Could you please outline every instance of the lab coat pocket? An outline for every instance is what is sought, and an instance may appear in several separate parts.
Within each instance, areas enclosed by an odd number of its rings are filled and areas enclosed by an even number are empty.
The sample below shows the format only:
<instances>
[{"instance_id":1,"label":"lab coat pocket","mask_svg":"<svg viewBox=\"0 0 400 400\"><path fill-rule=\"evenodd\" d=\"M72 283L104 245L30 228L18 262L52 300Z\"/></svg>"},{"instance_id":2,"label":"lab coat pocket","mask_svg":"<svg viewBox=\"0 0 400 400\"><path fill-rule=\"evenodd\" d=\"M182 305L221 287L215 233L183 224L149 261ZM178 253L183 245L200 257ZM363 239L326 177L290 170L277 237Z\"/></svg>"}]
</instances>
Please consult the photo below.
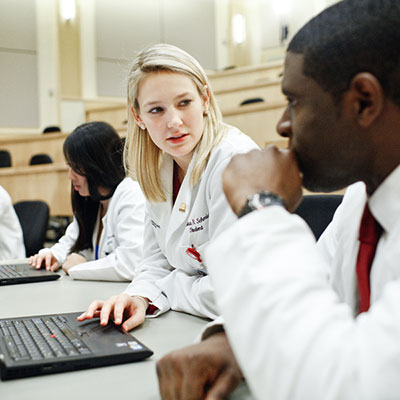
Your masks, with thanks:
<instances>
[{"instance_id":1,"label":"lab coat pocket","mask_svg":"<svg viewBox=\"0 0 400 400\"><path fill-rule=\"evenodd\" d=\"M108 255L112 253L117 246L117 239L115 235L111 235L107 237L106 238L105 242L101 250L101 258L103 257L107 257Z\"/></svg>"},{"instance_id":2,"label":"lab coat pocket","mask_svg":"<svg viewBox=\"0 0 400 400\"><path fill-rule=\"evenodd\" d=\"M204 252L206 247L208 243L205 243L201 245L192 244L189 245L182 248L184 255L185 259L185 263L191 268L193 273L196 273L200 275L208 275L207 269L203 262L204 260Z\"/></svg>"}]
</instances>

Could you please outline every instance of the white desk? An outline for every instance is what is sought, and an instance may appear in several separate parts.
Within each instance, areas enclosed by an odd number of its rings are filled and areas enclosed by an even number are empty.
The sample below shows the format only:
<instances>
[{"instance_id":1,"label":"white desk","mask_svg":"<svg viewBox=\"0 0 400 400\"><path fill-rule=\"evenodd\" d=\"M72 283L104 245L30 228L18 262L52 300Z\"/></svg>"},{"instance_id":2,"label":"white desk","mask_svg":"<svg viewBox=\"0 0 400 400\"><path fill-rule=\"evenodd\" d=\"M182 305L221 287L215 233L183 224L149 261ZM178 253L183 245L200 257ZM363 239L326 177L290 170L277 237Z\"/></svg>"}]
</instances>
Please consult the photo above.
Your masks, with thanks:
<instances>
[{"instance_id":1,"label":"white desk","mask_svg":"<svg viewBox=\"0 0 400 400\"><path fill-rule=\"evenodd\" d=\"M98 400L122 399L141 400L160 400L155 366L156 361L172 350L192 344L207 321L187 314L170 311L160 317L146 320L143 326L133 330L132 334L149 347L155 353L152 357L142 362L34 377L0 382L0 400L69 400L73 399ZM78 311L84 310L95 299L105 299L112 295L119 293L126 287L126 283L75 281L63 275L58 281L4 286L0 286L0 318L29 315ZM253 399L243 384L230 398L236 400Z\"/></svg>"}]
</instances>

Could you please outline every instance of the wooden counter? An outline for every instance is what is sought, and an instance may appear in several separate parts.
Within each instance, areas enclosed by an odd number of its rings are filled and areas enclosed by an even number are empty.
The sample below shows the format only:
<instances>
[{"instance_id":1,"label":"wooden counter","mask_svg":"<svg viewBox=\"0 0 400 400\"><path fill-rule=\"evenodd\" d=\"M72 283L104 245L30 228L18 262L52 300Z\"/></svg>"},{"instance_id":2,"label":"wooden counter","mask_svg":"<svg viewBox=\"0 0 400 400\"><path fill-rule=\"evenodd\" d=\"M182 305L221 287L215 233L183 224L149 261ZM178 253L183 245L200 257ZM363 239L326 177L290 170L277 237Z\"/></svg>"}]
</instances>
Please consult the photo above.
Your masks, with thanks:
<instances>
[{"instance_id":1,"label":"wooden counter","mask_svg":"<svg viewBox=\"0 0 400 400\"><path fill-rule=\"evenodd\" d=\"M11 196L13 203L24 200L43 200L50 206L50 216L71 216L72 214L70 195L71 184L67 176L67 165L63 162L61 163L45 164L41 165L22 167L0 168L0 185L4 187Z\"/></svg>"}]
</instances>

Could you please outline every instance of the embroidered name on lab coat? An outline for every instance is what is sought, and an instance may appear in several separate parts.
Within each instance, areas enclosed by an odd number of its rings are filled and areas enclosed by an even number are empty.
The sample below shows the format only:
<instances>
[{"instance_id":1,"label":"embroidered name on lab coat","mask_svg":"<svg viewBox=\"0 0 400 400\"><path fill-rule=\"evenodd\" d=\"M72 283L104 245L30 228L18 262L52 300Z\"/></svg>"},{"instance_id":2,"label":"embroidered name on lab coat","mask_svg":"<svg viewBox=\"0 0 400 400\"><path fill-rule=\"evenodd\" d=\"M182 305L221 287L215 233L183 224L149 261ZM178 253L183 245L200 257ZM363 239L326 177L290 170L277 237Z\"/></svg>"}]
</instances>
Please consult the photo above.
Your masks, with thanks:
<instances>
[{"instance_id":1,"label":"embroidered name on lab coat","mask_svg":"<svg viewBox=\"0 0 400 400\"><path fill-rule=\"evenodd\" d=\"M186 223L186 226L191 228L188 229L190 233L196 232L202 230L204 230L204 227L203 222L207 220L209 218L209 214L207 214L201 217L193 218Z\"/></svg>"}]
</instances>

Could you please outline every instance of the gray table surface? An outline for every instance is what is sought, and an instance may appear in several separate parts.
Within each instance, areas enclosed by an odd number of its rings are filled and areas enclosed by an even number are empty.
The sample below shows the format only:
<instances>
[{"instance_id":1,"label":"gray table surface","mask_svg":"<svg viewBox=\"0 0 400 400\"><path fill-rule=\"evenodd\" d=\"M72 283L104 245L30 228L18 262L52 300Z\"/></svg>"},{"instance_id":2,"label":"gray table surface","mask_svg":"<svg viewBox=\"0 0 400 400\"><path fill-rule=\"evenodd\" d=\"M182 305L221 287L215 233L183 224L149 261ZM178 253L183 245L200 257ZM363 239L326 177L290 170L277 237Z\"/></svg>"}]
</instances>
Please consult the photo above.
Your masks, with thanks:
<instances>
[{"instance_id":1,"label":"gray table surface","mask_svg":"<svg viewBox=\"0 0 400 400\"><path fill-rule=\"evenodd\" d=\"M156 362L164 355L173 350L192 344L208 321L187 314L171 311L156 318L146 320L142 326L131 331L134 336L155 352L152 357L142 362L34 377L0 382L0 400L29 400L36 399L47 400L94 399L98 400L116 398L143 400L160 400L155 366ZM74 281L70 277L63 275L58 281L4 286L0 286L0 318L68 312L84 311L93 299L105 299L123 291L128 283L88 281ZM252 399L245 385L241 385L230 398L232 399Z\"/></svg>"}]
</instances>

